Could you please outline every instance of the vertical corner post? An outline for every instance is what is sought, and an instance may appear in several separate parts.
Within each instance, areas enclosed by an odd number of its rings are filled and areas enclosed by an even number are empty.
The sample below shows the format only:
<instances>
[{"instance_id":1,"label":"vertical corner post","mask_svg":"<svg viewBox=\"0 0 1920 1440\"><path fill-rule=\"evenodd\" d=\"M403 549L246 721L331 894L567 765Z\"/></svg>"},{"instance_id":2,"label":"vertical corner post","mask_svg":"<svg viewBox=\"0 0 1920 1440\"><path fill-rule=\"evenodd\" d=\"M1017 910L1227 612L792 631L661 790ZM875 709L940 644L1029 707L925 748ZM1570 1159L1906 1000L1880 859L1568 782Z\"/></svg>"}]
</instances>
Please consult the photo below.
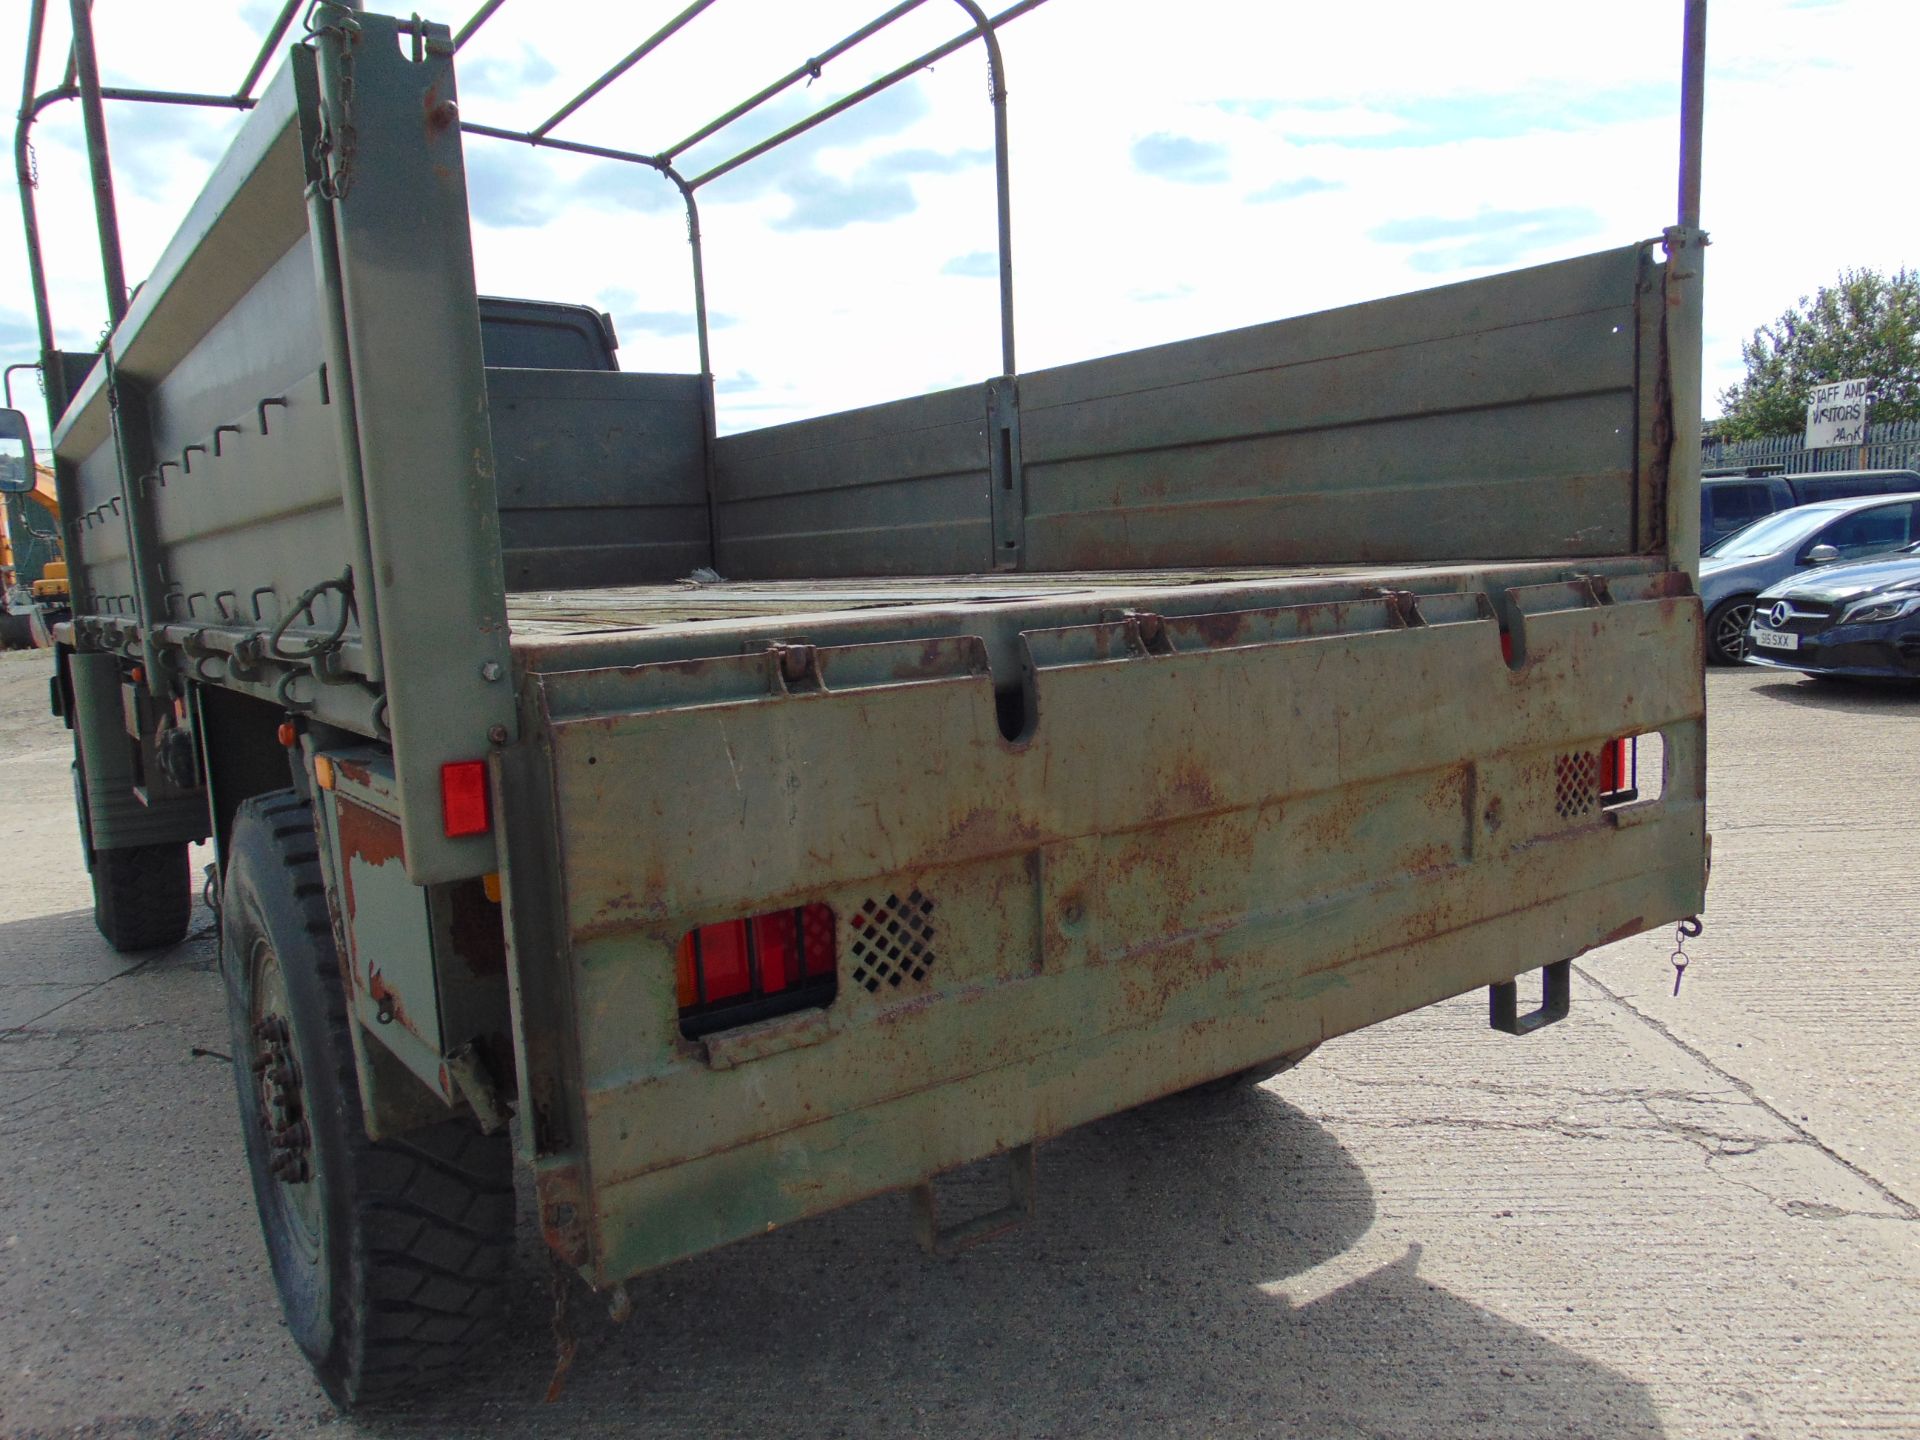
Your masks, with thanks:
<instances>
[{"instance_id":1,"label":"vertical corner post","mask_svg":"<svg viewBox=\"0 0 1920 1440\"><path fill-rule=\"evenodd\" d=\"M127 309L127 293L103 105L93 33L90 0L71 0L74 60L83 113L85 135L94 194L94 203L110 323L116 327Z\"/></svg>"},{"instance_id":2,"label":"vertical corner post","mask_svg":"<svg viewBox=\"0 0 1920 1440\"><path fill-rule=\"evenodd\" d=\"M337 275L322 305L338 308L349 370L335 394L349 389L372 572L355 586L373 595L409 878L420 885L470 878L498 867L493 835L446 836L440 810L441 767L482 758L517 734L495 482L450 35L445 27L331 8L314 34L325 161L314 182L324 203L309 223L331 231Z\"/></svg>"},{"instance_id":3,"label":"vertical corner post","mask_svg":"<svg viewBox=\"0 0 1920 1440\"><path fill-rule=\"evenodd\" d=\"M1704 384L1702 371L1704 251L1708 240L1700 225L1707 0L1684 0L1684 26L1677 224L1666 232L1665 337L1670 379L1669 399L1672 421L1666 509L1668 564L1697 578L1700 546L1699 509L1700 434Z\"/></svg>"}]
</instances>

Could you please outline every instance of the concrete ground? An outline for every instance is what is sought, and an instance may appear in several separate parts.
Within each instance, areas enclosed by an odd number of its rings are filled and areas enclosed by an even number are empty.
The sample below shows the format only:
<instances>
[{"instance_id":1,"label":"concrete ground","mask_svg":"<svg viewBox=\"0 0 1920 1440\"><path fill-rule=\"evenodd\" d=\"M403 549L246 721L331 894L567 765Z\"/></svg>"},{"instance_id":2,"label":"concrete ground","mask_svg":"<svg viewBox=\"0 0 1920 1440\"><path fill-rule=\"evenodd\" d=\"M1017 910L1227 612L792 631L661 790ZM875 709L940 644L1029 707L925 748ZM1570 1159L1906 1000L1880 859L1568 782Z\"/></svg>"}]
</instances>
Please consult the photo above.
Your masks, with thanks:
<instances>
[{"instance_id":1,"label":"concrete ground","mask_svg":"<svg viewBox=\"0 0 1920 1440\"><path fill-rule=\"evenodd\" d=\"M1164 1434L1399 1437L1920 1437L1920 992L1912 982L1920 893L1913 820L1920 782L1920 695L1841 690L1759 671L1711 673L1713 883L1707 930L1676 999L1663 935L1640 937L1580 961L1572 1018L1525 1041L1489 1032L1478 994L1330 1044L1293 1075L1224 1102L1172 1101L1107 1121L1045 1148L1037 1222L956 1262L929 1262L912 1247L905 1201L890 1197L671 1269L634 1285L635 1317L622 1329L576 1305L579 1357L560 1400L542 1403L553 1355L546 1269L530 1247L518 1267L519 1317L496 1365L432 1407L361 1422L334 1416L281 1328L242 1171L227 1066L195 1052L228 1044L207 916L176 950L134 961L112 954L94 933L70 808L65 737L43 714L44 662L8 654L0 664L0 1436L72 1437Z\"/></svg>"}]
</instances>

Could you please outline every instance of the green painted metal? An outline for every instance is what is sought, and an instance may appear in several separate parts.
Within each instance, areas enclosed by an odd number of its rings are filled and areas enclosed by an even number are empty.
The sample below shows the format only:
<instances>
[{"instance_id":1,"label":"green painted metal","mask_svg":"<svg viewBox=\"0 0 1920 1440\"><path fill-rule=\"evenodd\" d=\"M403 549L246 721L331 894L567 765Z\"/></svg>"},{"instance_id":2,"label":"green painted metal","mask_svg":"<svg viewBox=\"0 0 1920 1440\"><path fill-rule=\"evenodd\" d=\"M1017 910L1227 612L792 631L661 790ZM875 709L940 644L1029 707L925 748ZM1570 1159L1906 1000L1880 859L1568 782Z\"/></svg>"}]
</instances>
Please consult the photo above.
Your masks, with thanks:
<instances>
[{"instance_id":1,"label":"green painted metal","mask_svg":"<svg viewBox=\"0 0 1920 1440\"><path fill-rule=\"evenodd\" d=\"M566 938L521 949L520 988L569 992L562 1064L588 1269L602 1282L926 1175L1698 910L1704 883L1703 740L1698 607L1680 576L1521 586L1505 592L1517 663L1503 660L1494 602L1482 592L1209 612L1205 591L1184 595L1185 618L1026 629L1033 730L1015 742L1002 735L985 646L973 637L819 647L796 679L780 652L529 675L551 735L551 784L508 824L559 855L547 901ZM689 927L802 901L830 903L841 920L842 991L828 1011L759 1027L750 1061L678 1035L671 983L675 942ZM926 981L870 995L848 983L852 916L916 893L932 902L936 957ZM1665 768L1658 799L1614 811L1560 794L1564 764L1617 735L1660 734Z\"/></svg>"},{"instance_id":2,"label":"green painted metal","mask_svg":"<svg viewBox=\"0 0 1920 1440\"><path fill-rule=\"evenodd\" d=\"M442 764L484 758L514 730L493 450L485 391L450 34L445 27L332 11L316 34L315 49L330 141L326 177L342 290L336 298L345 320L373 574L362 579L377 591L386 682L385 725L392 737L410 877L419 884L473 877L493 867L488 837L447 838L440 828L439 774Z\"/></svg>"}]
</instances>

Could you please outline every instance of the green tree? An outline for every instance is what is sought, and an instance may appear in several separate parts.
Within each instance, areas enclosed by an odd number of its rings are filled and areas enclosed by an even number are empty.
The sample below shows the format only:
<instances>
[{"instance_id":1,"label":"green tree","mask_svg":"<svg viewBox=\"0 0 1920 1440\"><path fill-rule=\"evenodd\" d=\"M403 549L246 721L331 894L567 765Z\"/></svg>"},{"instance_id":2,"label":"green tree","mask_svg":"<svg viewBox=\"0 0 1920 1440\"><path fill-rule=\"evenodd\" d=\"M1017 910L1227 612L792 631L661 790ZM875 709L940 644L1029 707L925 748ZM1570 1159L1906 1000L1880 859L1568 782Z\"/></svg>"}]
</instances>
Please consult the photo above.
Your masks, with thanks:
<instances>
[{"instance_id":1,"label":"green tree","mask_svg":"<svg viewBox=\"0 0 1920 1440\"><path fill-rule=\"evenodd\" d=\"M1810 391L1817 385L1866 376L1874 381L1870 420L1877 422L1920 418L1920 273L1904 268L1889 276L1872 269L1844 269L1835 284L1823 287L1771 324L1760 326L1742 347L1746 378L1720 392L1723 417L1716 430L1726 440L1744 440L1801 432Z\"/></svg>"}]
</instances>

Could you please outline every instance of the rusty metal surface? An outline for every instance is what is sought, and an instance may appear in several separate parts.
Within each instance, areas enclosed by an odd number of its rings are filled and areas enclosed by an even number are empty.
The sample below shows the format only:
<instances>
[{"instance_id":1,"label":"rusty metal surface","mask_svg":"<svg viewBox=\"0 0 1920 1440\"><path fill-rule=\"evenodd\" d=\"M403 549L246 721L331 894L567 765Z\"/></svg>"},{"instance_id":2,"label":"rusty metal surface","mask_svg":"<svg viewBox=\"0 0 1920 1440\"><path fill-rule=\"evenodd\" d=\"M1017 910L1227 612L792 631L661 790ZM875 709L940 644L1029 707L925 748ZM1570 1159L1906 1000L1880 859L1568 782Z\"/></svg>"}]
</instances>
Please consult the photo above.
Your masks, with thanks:
<instances>
[{"instance_id":1,"label":"rusty metal surface","mask_svg":"<svg viewBox=\"0 0 1920 1440\"><path fill-rule=\"evenodd\" d=\"M1504 660L1495 602L1485 593L1374 599L1027 630L1030 734L1008 741L984 644L819 646L795 669L772 653L535 676L553 739L549 813L509 816L517 835L554 827L561 954L519 956L523 988L546 968L567 991L570 1157L584 1172L593 1275L605 1281L925 1175L1697 910L1704 881L1699 613L1683 577L1627 576L1511 587L1499 597L1516 658ZM939 947L926 978L872 995L844 979L825 1020L795 1018L795 1041L718 1065L675 1027L671 950L687 927L803 900L828 902L839 916L915 890L938 906ZM1617 812L1563 807L1555 761L1619 734L1661 733L1667 769L1660 798Z\"/></svg>"},{"instance_id":2,"label":"rusty metal surface","mask_svg":"<svg viewBox=\"0 0 1920 1440\"><path fill-rule=\"evenodd\" d=\"M356 1049L361 1059L361 1089L370 1116L387 1109L378 1093L381 1077L372 1067L368 1055L377 1048L396 1061L429 1092L451 1103L459 1089L444 1063L444 1053L457 1038L444 1035L429 895L409 880L391 762L377 751L360 749L328 756L334 777L332 787L316 791L315 815L329 878L329 894Z\"/></svg>"}]
</instances>

